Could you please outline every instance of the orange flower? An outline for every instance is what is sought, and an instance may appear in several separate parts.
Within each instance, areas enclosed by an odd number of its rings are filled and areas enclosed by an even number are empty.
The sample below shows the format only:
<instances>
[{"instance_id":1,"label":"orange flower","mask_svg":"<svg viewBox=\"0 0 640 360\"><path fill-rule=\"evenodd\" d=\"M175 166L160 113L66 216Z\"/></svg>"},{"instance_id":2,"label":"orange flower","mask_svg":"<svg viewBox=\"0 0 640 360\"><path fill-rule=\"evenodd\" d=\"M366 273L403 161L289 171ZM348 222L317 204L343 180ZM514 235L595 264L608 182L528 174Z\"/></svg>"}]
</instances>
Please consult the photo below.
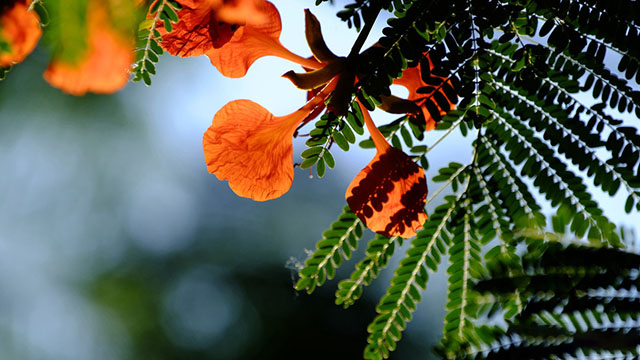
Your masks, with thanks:
<instances>
[{"instance_id":1,"label":"orange flower","mask_svg":"<svg viewBox=\"0 0 640 360\"><path fill-rule=\"evenodd\" d=\"M168 33L161 27L162 39L161 46L171 54L181 57L207 55L214 66L225 76L235 78L244 76L253 62L264 56L276 56L315 69L320 67L319 63L312 59L306 59L291 52L280 43L281 22L279 13L273 4L264 0L208 0L204 1L186 0L177 0L184 7L178 12L179 20L172 32Z\"/></svg>"},{"instance_id":2,"label":"orange flower","mask_svg":"<svg viewBox=\"0 0 640 360\"><path fill-rule=\"evenodd\" d=\"M428 86L422 78L421 66L419 62L416 66L405 69L402 73L401 77L393 81L393 84L404 86L409 90L408 100L415 102L419 107L426 122L426 129L427 131L435 129L436 123L427 108L428 104L429 98L433 96L434 92L426 93L418 93L418 89ZM440 111L440 115L443 116L448 112L448 109L443 109L436 104L437 109ZM430 70L433 70L434 66L428 54L426 54L426 60L429 62ZM451 85L450 80L443 77L438 77L445 81L446 81ZM447 99L450 108L456 106ZM437 90L445 95L444 94L442 89Z\"/></svg>"},{"instance_id":3,"label":"orange flower","mask_svg":"<svg viewBox=\"0 0 640 360\"><path fill-rule=\"evenodd\" d=\"M428 217L424 211L427 188L424 170L412 161L410 157L400 150L391 146L375 126L367 110L358 100L367 127L375 144L377 152L372 160L353 180L347 190L345 196L350 208L368 228L375 232L389 237L396 236L408 238L416 235L416 231L420 229Z\"/></svg>"},{"instance_id":4,"label":"orange flower","mask_svg":"<svg viewBox=\"0 0 640 360\"><path fill-rule=\"evenodd\" d=\"M86 53L73 63L69 63L62 60L54 58L49 65L44 74L45 80L55 87L59 88L65 92L76 96L83 95L88 92L101 93L112 93L119 90L126 85L129 78L129 69L133 59L133 40L126 38L116 31L111 24L107 10L101 1L92 1L88 6L88 33Z\"/></svg>"},{"instance_id":5,"label":"orange flower","mask_svg":"<svg viewBox=\"0 0 640 360\"><path fill-rule=\"evenodd\" d=\"M292 114L276 117L260 105L248 100L236 100L225 105L214 117L212 124L204 134L203 143L205 159L209 172L215 174L219 180L228 180L230 187L237 195L259 201L264 201L280 197L289 190L293 180L292 149L292 137L298 125L322 103L335 86L332 81L321 92L304 106Z\"/></svg>"},{"instance_id":6,"label":"orange flower","mask_svg":"<svg viewBox=\"0 0 640 360\"><path fill-rule=\"evenodd\" d=\"M39 18L35 11L29 11L27 1L20 0L11 5L11 1L7 4L0 5L0 68L11 66L12 64L21 62L35 48L42 33Z\"/></svg>"}]
</instances>

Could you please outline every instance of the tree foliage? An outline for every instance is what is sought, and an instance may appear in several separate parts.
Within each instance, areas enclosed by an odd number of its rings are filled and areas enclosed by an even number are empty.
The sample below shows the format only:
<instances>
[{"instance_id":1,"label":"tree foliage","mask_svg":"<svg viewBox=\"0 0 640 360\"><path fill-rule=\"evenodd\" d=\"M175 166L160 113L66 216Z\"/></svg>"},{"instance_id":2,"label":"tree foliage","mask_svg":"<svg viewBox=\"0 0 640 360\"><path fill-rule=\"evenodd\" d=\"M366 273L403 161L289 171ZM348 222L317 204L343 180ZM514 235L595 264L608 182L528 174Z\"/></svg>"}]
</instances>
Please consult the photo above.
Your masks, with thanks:
<instances>
[{"instance_id":1,"label":"tree foliage","mask_svg":"<svg viewBox=\"0 0 640 360\"><path fill-rule=\"evenodd\" d=\"M610 275L598 286L622 286L617 276L630 276L629 268L638 268L639 259L624 250L619 231L597 202L597 198L623 196L625 212L637 214L640 210L640 145L637 125L640 115L639 69L640 5L633 1L611 2L581 1L375 1L359 0L346 5L337 15L350 26L360 29L377 7L393 12L379 41L380 47L367 50L358 59L369 75L360 81L357 93L369 109L381 104L393 79L399 77L405 68L421 64L426 107L444 135L436 141L427 140L406 116L380 128L393 145L409 152L426 169L428 152L456 129L473 141L467 165L453 163L439 170L432 179L443 183L454 191L437 206L396 267L391 282L368 329L370 334L364 356L369 359L386 358L394 349L428 285L429 273L435 272L444 254L448 254L449 289L440 355L452 357L474 348L474 356L526 358L616 349L629 352L637 343L637 328L603 328L597 325L620 310L636 312L629 317L637 320L637 298L611 302L613 296L585 297L585 290L546 280L541 262L553 265L558 277L573 284L592 279L582 276L586 265L599 256L598 267L586 272ZM401 242L378 236L370 241L363 260L357 263L353 274L338 284L335 303L349 306L374 279ZM481 326L484 307L476 303L476 293L483 288L503 295L490 306L510 321L507 331ZM528 241L529 253L521 259L515 238L543 236L545 229L598 249L571 246L566 249L544 241ZM500 262L505 279L485 280L487 264ZM549 223L541 213L540 194L554 209ZM555 289L564 291L538 299L534 294ZM347 115L348 123L358 122L360 115L355 110ZM563 266L549 259L585 262ZM490 347L505 338L510 339L510 346ZM546 332L555 334L553 340L536 340ZM571 328L570 322L579 316L582 327ZM427 60L433 63L432 71L424 72ZM554 321L539 316L544 309ZM603 339L586 346L598 335ZM360 146L372 147L369 139ZM312 292L312 286L297 286ZM601 312L585 319L595 309ZM303 280L307 267L300 271Z\"/></svg>"},{"instance_id":2,"label":"tree foliage","mask_svg":"<svg viewBox=\"0 0 640 360\"><path fill-rule=\"evenodd\" d=\"M523 255L521 263L515 268L512 263L498 256L489 261L488 273L473 285L473 302L478 304L480 318L485 317L485 323L465 327L463 342L442 344L438 349L442 356L473 359L578 357L591 356L602 358L637 358L640 341L640 309L637 289L640 266L640 255L611 248L598 248L581 245L546 242L524 236L513 240L527 245L527 253ZM506 326L492 325L491 317L504 311L504 306L517 297L529 299L515 316L504 316L507 320ZM556 234L545 234L550 239L555 240Z\"/></svg>"}]
</instances>

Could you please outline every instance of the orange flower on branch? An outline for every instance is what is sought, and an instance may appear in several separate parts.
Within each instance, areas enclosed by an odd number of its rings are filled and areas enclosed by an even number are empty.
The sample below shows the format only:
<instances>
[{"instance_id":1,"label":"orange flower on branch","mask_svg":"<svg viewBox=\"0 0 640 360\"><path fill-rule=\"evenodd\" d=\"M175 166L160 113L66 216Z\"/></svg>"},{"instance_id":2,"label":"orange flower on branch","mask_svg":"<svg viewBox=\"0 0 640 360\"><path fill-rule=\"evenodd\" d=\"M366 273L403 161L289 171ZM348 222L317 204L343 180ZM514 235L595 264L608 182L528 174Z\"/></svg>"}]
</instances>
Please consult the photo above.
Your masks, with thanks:
<instances>
[{"instance_id":1,"label":"orange flower on branch","mask_svg":"<svg viewBox=\"0 0 640 360\"><path fill-rule=\"evenodd\" d=\"M170 33L160 27L162 38L161 46L171 54L181 57L207 55L214 66L225 76L235 78L244 76L252 64L260 57L271 56L283 58L313 69L321 67L319 62L296 55L284 47L279 40L282 26L279 13L273 4L264 0L208 0L204 1L178 0L183 8L178 13L179 21Z\"/></svg>"},{"instance_id":2,"label":"orange flower on branch","mask_svg":"<svg viewBox=\"0 0 640 360\"><path fill-rule=\"evenodd\" d=\"M299 124L313 112L315 108L322 104L335 85L331 82L304 106L292 114L276 117L261 106L249 100L236 100L225 105L215 116L210 127L204 134L203 145L208 171L214 174L221 180L228 180L230 187L237 195L259 201L265 201L279 197L288 191L293 181L292 138Z\"/></svg>"},{"instance_id":3,"label":"orange flower on branch","mask_svg":"<svg viewBox=\"0 0 640 360\"><path fill-rule=\"evenodd\" d=\"M23 0L3 2L0 6L0 68L4 68L23 61L26 56L31 53L37 44L42 34L39 17L35 12L27 9L30 2Z\"/></svg>"},{"instance_id":4,"label":"orange flower on branch","mask_svg":"<svg viewBox=\"0 0 640 360\"><path fill-rule=\"evenodd\" d=\"M416 231L422 228L427 216L424 210L426 197L428 193L424 170L415 163L405 153L389 144L374 124L367 110L358 99L358 104L362 110L365 124L375 144L377 153L371 161L353 180L347 190L345 196L350 208L367 227L373 231L388 237L397 236L408 238L416 235Z\"/></svg>"},{"instance_id":5,"label":"orange flower on branch","mask_svg":"<svg viewBox=\"0 0 640 360\"><path fill-rule=\"evenodd\" d=\"M228 180L231 188L237 195L263 201L279 197L289 190L293 180L292 151L292 138L298 127L318 115L325 108L324 101L331 95L327 108L336 114L344 113L351 99L357 72L349 69L347 58L337 56L328 49L321 34L320 23L307 9L305 15L305 34L315 59L314 67L305 67L306 73L289 72L284 75L297 87L308 91L309 102L301 109L287 116L276 117L259 105L248 100L239 100L228 103L215 116L211 125L204 135L203 140L205 159L209 172L213 173L221 180ZM345 196L352 211L373 231L389 236L413 237L427 218L424 209L427 189L424 171L399 149L391 147L373 123L366 109L361 105L365 122L377 148L377 155L356 177L348 188ZM401 100L402 106L392 108L414 113L420 111L419 106L411 100ZM224 50L228 43L219 47Z\"/></svg>"},{"instance_id":6,"label":"orange flower on branch","mask_svg":"<svg viewBox=\"0 0 640 360\"><path fill-rule=\"evenodd\" d=\"M88 92L101 93L113 93L124 87L129 79L129 69L133 60L133 39L122 35L112 26L106 6L101 1L96 0L89 2L87 12L88 22L87 48L84 55L72 63L54 57L45 72L44 77L47 82L67 93L78 96Z\"/></svg>"}]
</instances>

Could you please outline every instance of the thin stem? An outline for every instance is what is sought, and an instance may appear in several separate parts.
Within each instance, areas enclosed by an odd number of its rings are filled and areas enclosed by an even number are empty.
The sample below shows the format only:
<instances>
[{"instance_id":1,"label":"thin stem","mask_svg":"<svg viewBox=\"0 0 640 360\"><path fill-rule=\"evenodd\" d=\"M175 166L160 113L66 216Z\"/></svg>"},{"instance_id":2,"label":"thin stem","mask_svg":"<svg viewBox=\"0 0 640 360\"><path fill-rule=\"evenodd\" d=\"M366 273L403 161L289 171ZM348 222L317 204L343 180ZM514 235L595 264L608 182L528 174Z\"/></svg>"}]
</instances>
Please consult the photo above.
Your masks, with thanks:
<instances>
[{"instance_id":1,"label":"thin stem","mask_svg":"<svg viewBox=\"0 0 640 360\"><path fill-rule=\"evenodd\" d=\"M380 131L375 125L372 120L368 111L358 98L356 98L357 102L361 109L363 116L365 124L376 147L376 150L380 153L386 151L390 146Z\"/></svg>"},{"instance_id":2,"label":"thin stem","mask_svg":"<svg viewBox=\"0 0 640 360\"><path fill-rule=\"evenodd\" d=\"M429 147L425 153L425 155L434 148L443 140L449 135L461 124L462 120L463 119L460 119L449 128L446 133L439 138Z\"/></svg>"},{"instance_id":3,"label":"thin stem","mask_svg":"<svg viewBox=\"0 0 640 360\"><path fill-rule=\"evenodd\" d=\"M358 55L371 30L376 19L381 10L380 4L375 4L374 7L369 9L371 11L365 19L365 24L358 36L348 56L348 59L352 59Z\"/></svg>"},{"instance_id":4,"label":"thin stem","mask_svg":"<svg viewBox=\"0 0 640 360\"><path fill-rule=\"evenodd\" d=\"M425 206L435 199L435 198L455 180L461 172L465 170L470 166L473 164L471 163L459 168L448 180L448 181L426 200L425 205Z\"/></svg>"}]
</instances>

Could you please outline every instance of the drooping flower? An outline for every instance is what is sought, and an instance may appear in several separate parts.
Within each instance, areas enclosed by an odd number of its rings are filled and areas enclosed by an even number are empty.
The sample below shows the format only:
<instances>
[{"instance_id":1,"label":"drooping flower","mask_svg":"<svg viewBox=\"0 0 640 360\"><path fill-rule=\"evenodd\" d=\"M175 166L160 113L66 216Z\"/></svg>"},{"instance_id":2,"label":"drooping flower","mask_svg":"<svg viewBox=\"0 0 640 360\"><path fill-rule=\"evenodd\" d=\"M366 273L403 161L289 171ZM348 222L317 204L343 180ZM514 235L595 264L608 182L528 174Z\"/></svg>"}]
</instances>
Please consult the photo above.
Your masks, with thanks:
<instances>
[{"instance_id":1,"label":"drooping flower","mask_svg":"<svg viewBox=\"0 0 640 360\"><path fill-rule=\"evenodd\" d=\"M347 58L337 56L330 51L323 40L319 22L307 9L305 13L305 36L314 56L314 66L305 66L306 73L287 72L284 76L300 89L308 90L309 101L304 107L287 116L276 117L259 105L248 100L236 100L225 105L215 116L211 125L204 135L203 140L205 159L209 172L213 173L221 180L228 180L231 189L238 195L260 201L277 198L290 189L293 180L292 151L292 137L299 126L320 113L325 107L325 100L332 94L327 108L338 115L345 112L352 95L357 73L349 68ZM399 149L391 147L373 123L366 109L361 105L367 126L377 148L377 155L356 177L348 188L345 196L353 212L372 230L387 236L412 237L428 217L424 211L427 189L424 171ZM420 110L413 101L403 100L416 112ZM221 45L219 50L224 50L232 41ZM252 29L248 24L243 27L251 34ZM303 62L295 61L304 66Z\"/></svg>"},{"instance_id":2,"label":"drooping flower","mask_svg":"<svg viewBox=\"0 0 640 360\"><path fill-rule=\"evenodd\" d=\"M404 70L401 77L393 81L393 84L400 85L405 87L409 90L408 100L415 103L419 108L425 120L427 131L435 129L436 125L436 121L429 111L428 107L433 105L442 117L447 113L449 109L444 109L435 102L430 101L436 91L441 93L449 104L449 108L453 108L454 104L443 94L443 89L433 90L424 94L417 91L429 85L424 81L420 61L416 66L410 67ZM425 57L432 71L434 66L428 54ZM446 78L432 75L439 78L444 82L448 82L451 86L450 80ZM411 116L417 116L418 114L414 112Z\"/></svg>"},{"instance_id":3,"label":"drooping flower","mask_svg":"<svg viewBox=\"0 0 640 360\"><path fill-rule=\"evenodd\" d=\"M39 18L35 11L28 11L29 2L25 0L19 0L0 3L0 68L4 68L23 61L26 56L32 52L41 36L42 32Z\"/></svg>"},{"instance_id":4,"label":"drooping flower","mask_svg":"<svg viewBox=\"0 0 640 360\"><path fill-rule=\"evenodd\" d=\"M88 3L87 14L88 31L87 36L87 48L81 57L71 62L62 58L53 58L43 76L47 82L67 93L78 96L83 95L88 92L101 93L113 93L124 87L129 79L129 69L133 59L133 39L124 36L112 26L106 6L102 1L95 0Z\"/></svg>"},{"instance_id":5,"label":"drooping flower","mask_svg":"<svg viewBox=\"0 0 640 360\"><path fill-rule=\"evenodd\" d=\"M350 208L368 228L375 232L389 237L396 236L408 238L416 235L416 231L420 229L427 218L424 208L428 190L425 177L424 170L412 161L410 157L400 150L390 145L374 124L367 110L358 100L366 126L376 146L376 155L366 167L358 173L347 189L345 197Z\"/></svg>"},{"instance_id":6,"label":"drooping flower","mask_svg":"<svg viewBox=\"0 0 640 360\"><path fill-rule=\"evenodd\" d=\"M299 124L321 104L333 89L334 83L330 83L303 107L291 114L277 117L261 106L249 100L236 100L225 105L214 117L212 124L204 134L203 145L208 171L214 174L221 180L228 180L230 187L237 195L259 201L265 201L279 197L288 191L293 181L292 144L292 137Z\"/></svg>"},{"instance_id":7,"label":"drooping flower","mask_svg":"<svg viewBox=\"0 0 640 360\"><path fill-rule=\"evenodd\" d=\"M184 7L178 12L179 20L170 34L161 28L162 40L161 46L171 54L181 57L207 55L212 63L224 76L235 78L244 76L252 64L260 57L269 56L279 57L315 69L321 66L319 62L296 55L284 47L279 40L282 26L279 13L273 4L264 0L208 0L204 1L186 0L177 0Z\"/></svg>"}]
</instances>

